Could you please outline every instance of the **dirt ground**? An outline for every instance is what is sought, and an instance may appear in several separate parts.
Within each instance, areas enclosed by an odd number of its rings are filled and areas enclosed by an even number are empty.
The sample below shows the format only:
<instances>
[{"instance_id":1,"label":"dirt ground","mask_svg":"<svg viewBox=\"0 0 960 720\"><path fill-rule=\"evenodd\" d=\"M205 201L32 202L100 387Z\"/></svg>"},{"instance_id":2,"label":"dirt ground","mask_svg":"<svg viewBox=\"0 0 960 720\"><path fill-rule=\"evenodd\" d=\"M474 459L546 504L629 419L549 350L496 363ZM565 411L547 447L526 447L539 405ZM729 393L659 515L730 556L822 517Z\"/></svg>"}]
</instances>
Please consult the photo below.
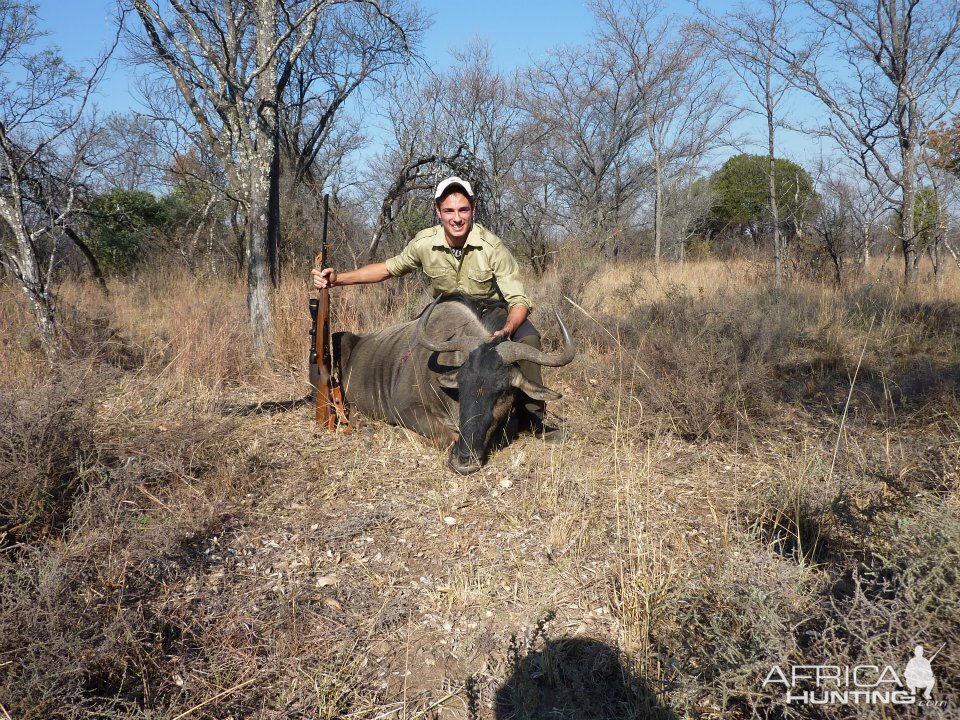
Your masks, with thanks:
<instances>
[{"instance_id":1,"label":"dirt ground","mask_svg":"<svg viewBox=\"0 0 960 720\"><path fill-rule=\"evenodd\" d=\"M566 391L565 401L552 408L552 417L566 426L571 437L556 446L525 435L494 455L480 472L462 478L445 467L444 453L410 432L356 415L353 434L330 434L314 425L310 407L290 413L241 419L235 433L251 487L236 507L222 509L222 528L195 546L202 568L191 583L169 592L163 611L178 615L216 590L216 598L273 615L311 618L296 628L296 643L346 649L342 661L373 717L559 717L670 716L660 698L668 691L662 667L642 676L633 654L649 655L646 626L657 614L641 605L659 602L679 578L716 563L716 548L730 544L755 506L759 486L776 474L783 449L772 443L737 449L730 444L690 443L624 416L629 432L599 423L591 408L591 378L576 364L553 373L549 383ZM547 647L560 686L579 690L561 698L538 687Z\"/></svg>"},{"instance_id":2,"label":"dirt ground","mask_svg":"<svg viewBox=\"0 0 960 720\"><path fill-rule=\"evenodd\" d=\"M112 330L93 358L50 380L31 365L31 346L14 340L27 332L8 321L10 361L2 415L7 438L0 443L0 478L68 479L72 493L38 531L0 532L0 716L23 719L123 717L147 720L291 718L531 720L625 718L874 718L876 708L791 708L761 685L771 666L815 662L903 664L916 643L946 646L935 662L943 696L953 697L960 660L960 595L954 592L960 549L960 427L957 423L960 311L954 302L907 303L898 295L840 296L816 287L785 296L772 311L764 290L728 292L719 273L698 265L689 292L615 272L617 313L579 320L574 330L581 350L570 366L545 370L545 383L563 394L549 418L569 431L560 445L522 435L469 477L448 470L444 453L410 432L354 414L351 435L318 429L310 406L271 415L224 417L219 404L281 399L303 386L302 288L291 286L277 316L287 340L265 372L234 354L242 319L223 320L218 290L190 282L182 292L163 292L135 314L122 286L113 292ZM350 322L365 328L385 322L358 303ZM960 703L938 709L938 720L958 717ZM906 708L897 717L921 717L921 708ZM594 317L605 311L580 298ZM0 509L14 518L15 502Z\"/></svg>"}]
</instances>

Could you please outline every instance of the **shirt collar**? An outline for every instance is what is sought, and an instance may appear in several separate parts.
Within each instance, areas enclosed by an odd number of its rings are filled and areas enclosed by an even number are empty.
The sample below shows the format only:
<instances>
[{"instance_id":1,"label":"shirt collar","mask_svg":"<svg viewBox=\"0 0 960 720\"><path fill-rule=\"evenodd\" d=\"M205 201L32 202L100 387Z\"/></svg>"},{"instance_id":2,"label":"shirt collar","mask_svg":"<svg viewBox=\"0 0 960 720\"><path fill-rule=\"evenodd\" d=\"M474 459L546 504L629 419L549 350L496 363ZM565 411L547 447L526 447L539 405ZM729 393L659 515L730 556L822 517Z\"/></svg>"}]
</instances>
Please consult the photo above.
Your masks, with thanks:
<instances>
[{"instance_id":1,"label":"shirt collar","mask_svg":"<svg viewBox=\"0 0 960 720\"><path fill-rule=\"evenodd\" d=\"M486 241L485 232L485 228L475 221L468 235L463 247L480 248ZM439 247L445 249L450 247L446 241L442 225L437 225L435 238L431 246L435 248Z\"/></svg>"}]
</instances>

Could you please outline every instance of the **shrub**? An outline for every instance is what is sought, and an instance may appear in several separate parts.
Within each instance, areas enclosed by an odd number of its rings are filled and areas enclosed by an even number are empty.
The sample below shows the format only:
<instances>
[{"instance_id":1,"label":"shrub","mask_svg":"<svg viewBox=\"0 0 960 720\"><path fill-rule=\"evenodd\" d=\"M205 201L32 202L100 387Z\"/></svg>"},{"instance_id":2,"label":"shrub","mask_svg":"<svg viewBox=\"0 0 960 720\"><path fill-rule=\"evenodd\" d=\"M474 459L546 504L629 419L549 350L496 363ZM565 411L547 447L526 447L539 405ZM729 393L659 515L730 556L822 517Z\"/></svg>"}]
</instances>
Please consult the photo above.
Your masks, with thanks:
<instances>
[{"instance_id":1,"label":"shrub","mask_svg":"<svg viewBox=\"0 0 960 720\"><path fill-rule=\"evenodd\" d=\"M91 203L90 212L93 219L90 231L90 246L105 271L117 275L128 275L136 266L140 260L142 246L147 235L154 229L160 227L162 220L162 208L153 195L147 192L126 190L117 188L99 196Z\"/></svg>"},{"instance_id":2,"label":"shrub","mask_svg":"<svg viewBox=\"0 0 960 720\"><path fill-rule=\"evenodd\" d=\"M661 300L634 311L625 323L621 333L627 345L637 347L637 353L628 361L638 363L639 371L623 368L624 376L636 378L632 389L644 407L668 417L675 430L684 438L730 437L749 432L758 421L766 420L772 413L776 390L776 368L796 332L776 302L766 309L760 309L771 298L744 297L719 297L712 301L697 299L683 288L675 287Z\"/></svg>"},{"instance_id":3,"label":"shrub","mask_svg":"<svg viewBox=\"0 0 960 720\"><path fill-rule=\"evenodd\" d=\"M675 615L676 622L654 628L654 640L661 649L677 705L685 709L710 707L718 710L717 717L791 717L777 700L757 693L763 678L774 664L783 664L796 655L796 641L791 628L812 609L805 575L799 568L781 560L760 545L744 542L724 548L713 564L694 573L670 596L669 614Z\"/></svg>"},{"instance_id":4,"label":"shrub","mask_svg":"<svg viewBox=\"0 0 960 720\"><path fill-rule=\"evenodd\" d=\"M70 517L74 499L83 485L99 477L98 453L92 430L93 416L89 400L75 377L65 376L24 393L0 392L0 545L16 542L29 542L58 531Z\"/></svg>"}]
</instances>

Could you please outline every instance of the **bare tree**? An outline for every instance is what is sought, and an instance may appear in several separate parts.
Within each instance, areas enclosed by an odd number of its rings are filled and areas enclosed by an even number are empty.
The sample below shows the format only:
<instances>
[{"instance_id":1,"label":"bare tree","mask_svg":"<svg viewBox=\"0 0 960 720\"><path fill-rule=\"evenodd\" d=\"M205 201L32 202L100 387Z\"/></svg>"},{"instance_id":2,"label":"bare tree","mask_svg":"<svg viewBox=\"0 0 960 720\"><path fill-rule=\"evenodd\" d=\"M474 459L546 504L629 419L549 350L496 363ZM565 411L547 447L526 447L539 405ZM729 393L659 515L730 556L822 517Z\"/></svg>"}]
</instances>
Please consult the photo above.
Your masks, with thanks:
<instances>
[{"instance_id":1,"label":"bare tree","mask_svg":"<svg viewBox=\"0 0 960 720\"><path fill-rule=\"evenodd\" d=\"M950 217L947 209L950 198L956 195L956 178L937 167L928 154L924 154L922 162L929 185L921 185L918 189L915 210L915 220L918 242L916 263L919 263L925 252L928 256L933 266L935 284L938 292L943 290L948 231L950 227Z\"/></svg>"},{"instance_id":2,"label":"bare tree","mask_svg":"<svg viewBox=\"0 0 960 720\"><path fill-rule=\"evenodd\" d=\"M450 154L424 154L422 149L410 144L394 150L378 165L386 171L380 177L390 179L389 185L383 193L379 212L365 256L369 260L373 260L384 234L394 221L399 207L411 193L428 191L435 186L439 175L438 170L442 168L447 172L468 176L472 174L463 170L474 165L462 145L458 147Z\"/></svg>"},{"instance_id":3,"label":"bare tree","mask_svg":"<svg viewBox=\"0 0 960 720\"><path fill-rule=\"evenodd\" d=\"M457 53L457 62L447 73L435 74L428 70L387 93L384 113L392 134L383 152L372 165L371 194L382 199L366 256L372 258L385 234L393 225L400 211L415 199L421 199L423 208L431 207L429 191L443 175L456 174L470 180L477 195L477 217L494 231L501 232L511 224L504 212L505 197L510 186L510 175L524 147L517 136L520 112L517 104L515 87L493 68L488 47L474 42Z\"/></svg>"},{"instance_id":4,"label":"bare tree","mask_svg":"<svg viewBox=\"0 0 960 720\"><path fill-rule=\"evenodd\" d=\"M281 111L292 76L312 47L316 28L326 14L344 8L377 14L405 44L404 30L389 13L389 0L291 0L281 3L276 0L131 0L145 33L131 39L140 61L162 66L175 86L181 102L189 109L189 125L184 123L184 131L191 132L199 145L211 148L226 171L228 193L242 206L247 265L247 301L255 353L269 354L272 340L272 319L269 300L269 284L278 280L279 192ZM307 69L297 77L307 83L319 78ZM312 155L300 138L295 144L300 154ZM302 89L293 95L304 102L313 92ZM376 52L377 43L371 43L366 50Z\"/></svg>"},{"instance_id":5,"label":"bare tree","mask_svg":"<svg viewBox=\"0 0 960 720\"><path fill-rule=\"evenodd\" d=\"M679 172L675 172L664 189L664 206L665 210L663 220L665 234L674 238L674 250L677 261L682 264L686 258L687 247L701 232L698 220L707 216L715 199L708 180L697 175L694 167L688 166Z\"/></svg>"},{"instance_id":6,"label":"bare tree","mask_svg":"<svg viewBox=\"0 0 960 720\"><path fill-rule=\"evenodd\" d=\"M897 212L896 234L904 258L904 284L911 285L916 281L918 252L914 208L919 157L928 130L948 113L960 97L960 4L949 0L803 0L813 19L819 23L819 35L801 52L782 47L777 50L779 60L790 63L794 83L821 100L831 113L831 121L821 130L836 141ZM839 73L834 57L847 64L848 74Z\"/></svg>"},{"instance_id":7,"label":"bare tree","mask_svg":"<svg viewBox=\"0 0 960 720\"><path fill-rule=\"evenodd\" d=\"M291 165L293 186L303 182L321 190L348 153L360 147L361 140L357 124L352 122L340 124L345 118L347 105L366 86L380 90L390 71L409 62L411 58L411 46L424 31L424 21L413 12L381 2L379 7L371 5L359 11L344 5L323 12L299 64L287 64L285 70L291 77L285 84L281 117L281 149ZM322 190L315 193L322 198Z\"/></svg>"},{"instance_id":8,"label":"bare tree","mask_svg":"<svg viewBox=\"0 0 960 720\"><path fill-rule=\"evenodd\" d=\"M678 17L664 15L662 3L657 0L628 0L624 2L609 0L594 0L592 6L600 26L599 35L600 46L619 63L618 71L629 85L634 95L649 153L649 162L653 172L653 221L654 259L658 264L661 253L665 208L665 189L671 172L686 164L696 165L707 152L721 143L736 115L726 102L726 84L707 50L709 37L690 24L684 24Z\"/></svg>"},{"instance_id":9,"label":"bare tree","mask_svg":"<svg viewBox=\"0 0 960 720\"><path fill-rule=\"evenodd\" d=\"M775 269L775 281L777 288L782 285L785 262L786 243L780 231L780 221L776 189L776 129L783 119L779 117L780 106L790 89L791 68L779 58L778 48L791 46L793 42L792 26L787 20L789 10L795 4L793 0L765 0L757 5L741 6L723 16L714 15L698 0L696 6L706 20L701 27L712 39L714 46L740 80L752 102L743 109L760 115L765 119L767 154L769 164L768 201Z\"/></svg>"},{"instance_id":10,"label":"bare tree","mask_svg":"<svg viewBox=\"0 0 960 720\"><path fill-rule=\"evenodd\" d=\"M42 348L49 363L54 366L62 353L53 293L54 271L63 229L81 207L77 192L81 177L91 164L87 153L93 137L93 126L82 126L81 120L92 89L100 77L109 53L99 60L86 78L64 63L55 50L34 50L34 43L44 35L37 26L36 7L16 0L0 0L0 163L0 215L13 235L13 247L2 246L2 261L10 270L29 299L40 335ZM83 250L87 249L75 233L73 238Z\"/></svg>"},{"instance_id":11,"label":"bare tree","mask_svg":"<svg viewBox=\"0 0 960 720\"><path fill-rule=\"evenodd\" d=\"M858 267L861 271L866 269L870 260L872 247L878 234L878 228L884 215L889 212L889 206L883 195L877 191L875 184L866 181L861 177L858 182L853 182L852 177L856 174L851 171L851 181L849 185L849 209L853 216L857 229L856 247Z\"/></svg>"},{"instance_id":12,"label":"bare tree","mask_svg":"<svg viewBox=\"0 0 960 720\"><path fill-rule=\"evenodd\" d=\"M820 246L830 259L833 267L834 283L839 289L842 285L850 256L855 253L860 233L854 211L854 204L857 199L858 191L855 186L833 174L827 174L820 184L819 200L816 213L811 224L813 233L819 241Z\"/></svg>"},{"instance_id":13,"label":"bare tree","mask_svg":"<svg viewBox=\"0 0 960 720\"><path fill-rule=\"evenodd\" d=\"M347 12L345 6L324 14L301 62L293 67L281 114L281 145L283 168L283 196L289 199L284 217L285 224L291 215L319 217L324 192L332 191L338 211L345 210L343 190L357 184L356 171L349 166L349 158L366 144L359 116L369 110L367 101L379 105L396 78L396 70L411 63L411 47L424 30L426 20L417 14L416 9L381 5L405 32L399 34L394 26L371 8L361 12ZM308 256L315 256L316 244L301 222L286 234L288 250L295 250L290 240L299 236L312 250ZM355 261L362 253L351 250Z\"/></svg>"},{"instance_id":14,"label":"bare tree","mask_svg":"<svg viewBox=\"0 0 960 720\"><path fill-rule=\"evenodd\" d=\"M514 212L518 199L515 192L515 171L530 142L530 136L525 127L526 119L519 78L508 76L494 66L489 46L477 40L454 52L458 63L440 78L444 115L443 119L458 143L463 145L468 153L476 159L478 173L474 178L482 191L483 205L480 209L483 222L498 234L509 233L514 227Z\"/></svg>"},{"instance_id":15,"label":"bare tree","mask_svg":"<svg viewBox=\"0 0 960 720\"><path fill-rule=\"evenodd\" d=\"M638 195L650 173L640 143L644 130L640 101L630 80L623 75L616 59L600 49L574 48L558 50L532 68L524 79L526 90L524 102L534 128L540 129L531 151L533 161L540 166L549 185L546 193L555 199L558 218L569 229L583 231L591 241L609 255L618 254L623 226L631 220Z\"/></svg>"},{"instance_id":16,"label":"bare tree","mask_svg":"<svg viewBox=\"0 0 960 720\"><path fill-rule=\"evenodd\" d=\"M163 183L165 172L170 168L170 158L166 152L163 143L158 141L158 134L163 131L159 125L140 115L113 113L104 118L101 123L99 158L97 173L103 188L121 188L127 190L150 190Z\"/></svg>"}]
</instances>

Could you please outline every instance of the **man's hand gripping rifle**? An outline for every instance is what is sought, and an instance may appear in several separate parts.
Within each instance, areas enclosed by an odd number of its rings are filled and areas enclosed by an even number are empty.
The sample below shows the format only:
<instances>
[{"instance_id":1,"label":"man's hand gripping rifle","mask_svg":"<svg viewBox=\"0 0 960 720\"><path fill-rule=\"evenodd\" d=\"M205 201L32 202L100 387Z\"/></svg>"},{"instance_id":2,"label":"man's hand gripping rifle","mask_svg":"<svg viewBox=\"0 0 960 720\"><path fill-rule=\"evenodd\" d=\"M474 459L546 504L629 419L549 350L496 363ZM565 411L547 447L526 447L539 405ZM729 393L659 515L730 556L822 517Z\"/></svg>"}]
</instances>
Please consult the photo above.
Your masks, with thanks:
<instances>
[{"instance_id":1,"label":"man's hand gripping rifle","mask_svg":"<svg viewBox=\"0 0 960 720\"><path fill-rule=\"evenodd\" d=\"M338 427L347 433L351 432L347 405L344 399L338 378L333 374L330 325L330 309L329 288L319 289L318 297L309 299L309 308L312 320L310 357L309 358L310 384L314 388L316 420L319 425L325 425L330 432L334 432ZM316 258L315 262L320 269L326 268L328 248L327 233L329 202L329 195L325 195L323 221L321 253Z\"/></svg>"}]
</instances>

